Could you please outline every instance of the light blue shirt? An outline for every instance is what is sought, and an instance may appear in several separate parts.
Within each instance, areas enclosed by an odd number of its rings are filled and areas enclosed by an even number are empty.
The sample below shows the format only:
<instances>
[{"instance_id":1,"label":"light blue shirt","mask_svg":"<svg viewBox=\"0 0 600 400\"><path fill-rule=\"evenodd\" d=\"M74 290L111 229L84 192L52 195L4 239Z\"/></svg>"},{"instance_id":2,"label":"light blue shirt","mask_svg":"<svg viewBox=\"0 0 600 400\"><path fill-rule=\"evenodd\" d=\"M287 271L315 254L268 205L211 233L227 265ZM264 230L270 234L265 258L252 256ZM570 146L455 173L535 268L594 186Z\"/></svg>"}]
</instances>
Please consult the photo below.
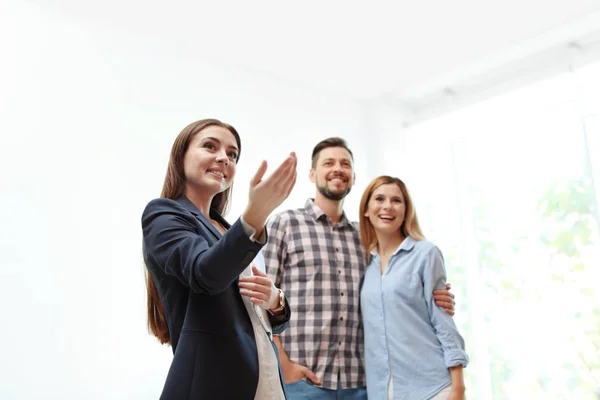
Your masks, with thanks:
<instances>
[{"instance_id":1,"label":"light blue shirt","mask_svg":"<svg viewBox=\"0 0 600 400\"><path fill-rule=\"evenodd\" d=\"M361 310L364 328L365 344L365 362L368 397L376 400L388 398L388 385L392 382L393 400L422 400L429 399L452 382L448 367L461 365L466 366L469 359L464 349L464 341L457 329L451 316L434 303L432 290L445 288L446 274L442 254L436 246L427 241L419 241L407 237L389 260L382 276L380 259L375 250L366 272L361 291Z\"/></svg>"}]
</instances>

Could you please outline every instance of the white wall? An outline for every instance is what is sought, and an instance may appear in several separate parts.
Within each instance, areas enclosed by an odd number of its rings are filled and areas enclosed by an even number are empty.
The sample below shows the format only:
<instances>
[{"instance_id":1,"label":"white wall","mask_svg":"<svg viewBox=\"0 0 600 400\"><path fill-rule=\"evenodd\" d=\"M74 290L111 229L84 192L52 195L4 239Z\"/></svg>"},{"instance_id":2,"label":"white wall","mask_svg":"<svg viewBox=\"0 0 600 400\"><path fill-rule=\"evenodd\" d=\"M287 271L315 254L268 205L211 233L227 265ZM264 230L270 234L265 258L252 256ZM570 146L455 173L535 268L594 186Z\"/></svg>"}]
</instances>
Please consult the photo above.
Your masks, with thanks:
<instances>
[{"instance_id":1,"label":"white wall","mask_svg":"<svg viewBox=\"0 0 600 400\"><path fill-rule=\"evenodd\" d=\"M182 127L199 118L215 117L233 124L241 133L243 150L236 180L233 209L228 218L235 219L244 208L248 182L263 157L274 167L290 150L299 153L299 177L295 190L282 208L301 206L315 191L308 179L310 151L319 140L336 134L347 139L354 151L359 179L365 176L366 166L363 111L358 103L225 65L199 48L197 54L182 54L164 43L148 42L134 36L98 29L26 3L8 0L0 6L0 30L2 58L0 65L0 164L2 172L0 255L0 300L3 322L0 331L0 399L52 398L69 399L141 399L158 398L172 354L147 334L145 326L145 293L141 255L140 215L146 202L159 195L172 142ZM364 180L347 201L347 211L354 219Z\"/></svg>"},{"instance_id":2,"label":"white wall","mask_svg":"<svg viewBox=\"0 0 600 400\"><path fill-rule=\"evenodd\" d=\"M362 102L362 107L365 117L365 131L368 137L366 145L369 160L365 185L375 178L382 175L390 175L403 179L408 169L414 167L407 161L410 150L407 145L406 136L406 128L407 118L409 114L393 107L383 101L372 100Z\"/></svg>"}]
</instances>

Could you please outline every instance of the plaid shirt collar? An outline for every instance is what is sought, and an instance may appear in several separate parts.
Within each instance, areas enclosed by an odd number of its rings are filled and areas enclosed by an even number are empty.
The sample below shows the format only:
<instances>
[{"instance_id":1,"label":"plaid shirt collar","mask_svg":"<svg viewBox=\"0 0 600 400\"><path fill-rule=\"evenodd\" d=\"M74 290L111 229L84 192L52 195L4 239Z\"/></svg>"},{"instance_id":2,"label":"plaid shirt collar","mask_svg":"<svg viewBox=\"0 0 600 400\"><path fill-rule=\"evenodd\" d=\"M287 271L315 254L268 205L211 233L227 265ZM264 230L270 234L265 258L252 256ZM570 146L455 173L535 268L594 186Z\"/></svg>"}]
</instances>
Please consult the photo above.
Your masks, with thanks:
<instances>
[{"instance_id":1,"label":"plaid shirt collar","mask_svg":"<svg viewBox=\"0 0 600 400\"><path fill-rule=\"evenodd\" d=\"M305 204L305 208L306 212L310 215L316 220L325 219L331 221L324 212L324 211L317 206L313 198L309 198ZM356 227L349 220L346 215L344 211L343 212L340 221L336 225L340 227L344 227L349 226L352 230L356 230Z\"/></svg>"}]
</instances>

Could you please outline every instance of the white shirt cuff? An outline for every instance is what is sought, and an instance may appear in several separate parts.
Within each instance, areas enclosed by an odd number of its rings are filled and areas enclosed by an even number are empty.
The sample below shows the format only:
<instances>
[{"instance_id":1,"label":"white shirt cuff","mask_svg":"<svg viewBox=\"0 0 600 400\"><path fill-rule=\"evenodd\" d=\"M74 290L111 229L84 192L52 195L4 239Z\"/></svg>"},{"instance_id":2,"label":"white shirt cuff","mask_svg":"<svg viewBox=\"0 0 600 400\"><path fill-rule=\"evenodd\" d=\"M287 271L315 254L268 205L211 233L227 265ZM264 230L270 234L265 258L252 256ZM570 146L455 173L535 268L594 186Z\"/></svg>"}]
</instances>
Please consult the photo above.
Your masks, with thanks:
<instances>
[{"instance_id":1,"label":"white shirt cuff","mask_svg":"<svg viewBox=\"0 0 600 400\"><path fill-rule=\"evenodd\" d=\"M266 229L263 228L261 234L257 239L256 234L256 230L249 225L243 218L244 217L240 217L240 218L242 225L244 231L251 241L259 243L264 245L266 242Z\"/></svg>"}]
</instances>

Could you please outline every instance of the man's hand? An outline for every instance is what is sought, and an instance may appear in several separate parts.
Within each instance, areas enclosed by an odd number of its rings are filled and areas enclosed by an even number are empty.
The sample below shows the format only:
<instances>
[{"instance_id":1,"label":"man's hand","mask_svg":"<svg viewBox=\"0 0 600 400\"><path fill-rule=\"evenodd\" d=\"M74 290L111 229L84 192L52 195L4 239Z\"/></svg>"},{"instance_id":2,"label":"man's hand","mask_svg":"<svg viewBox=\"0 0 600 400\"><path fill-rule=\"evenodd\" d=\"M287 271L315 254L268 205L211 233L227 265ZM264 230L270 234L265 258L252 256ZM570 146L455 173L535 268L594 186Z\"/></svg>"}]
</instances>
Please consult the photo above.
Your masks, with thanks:
<instances>
[{"instance_id":1,"label":"man's hand","mask_svg":"<svg viewBox=\"0 0 600 400\"><path fill-rule=\"evenodd\" d=\"M296 382L301 380L305 378L305 377L315 384L321 384L320 379L311 371L306 367L294 362L290 361L282 365L282 369L284 376L284 380L286 384Z\"/></svg>"},{"instance_id":2,"label":"man's hand","mask_svg":"<svg viewBox=\"0 0 600 400\"><path fill-rule=\"evenodd\" d=\"M446 286L446 290L442 289L433 291L433 297L436 304L440 307L444 308L447 314L454 316L455 312L455 307L454 294L448 291L451 289L451 284L447 282Z\"/></svg>"}]
</instances>

